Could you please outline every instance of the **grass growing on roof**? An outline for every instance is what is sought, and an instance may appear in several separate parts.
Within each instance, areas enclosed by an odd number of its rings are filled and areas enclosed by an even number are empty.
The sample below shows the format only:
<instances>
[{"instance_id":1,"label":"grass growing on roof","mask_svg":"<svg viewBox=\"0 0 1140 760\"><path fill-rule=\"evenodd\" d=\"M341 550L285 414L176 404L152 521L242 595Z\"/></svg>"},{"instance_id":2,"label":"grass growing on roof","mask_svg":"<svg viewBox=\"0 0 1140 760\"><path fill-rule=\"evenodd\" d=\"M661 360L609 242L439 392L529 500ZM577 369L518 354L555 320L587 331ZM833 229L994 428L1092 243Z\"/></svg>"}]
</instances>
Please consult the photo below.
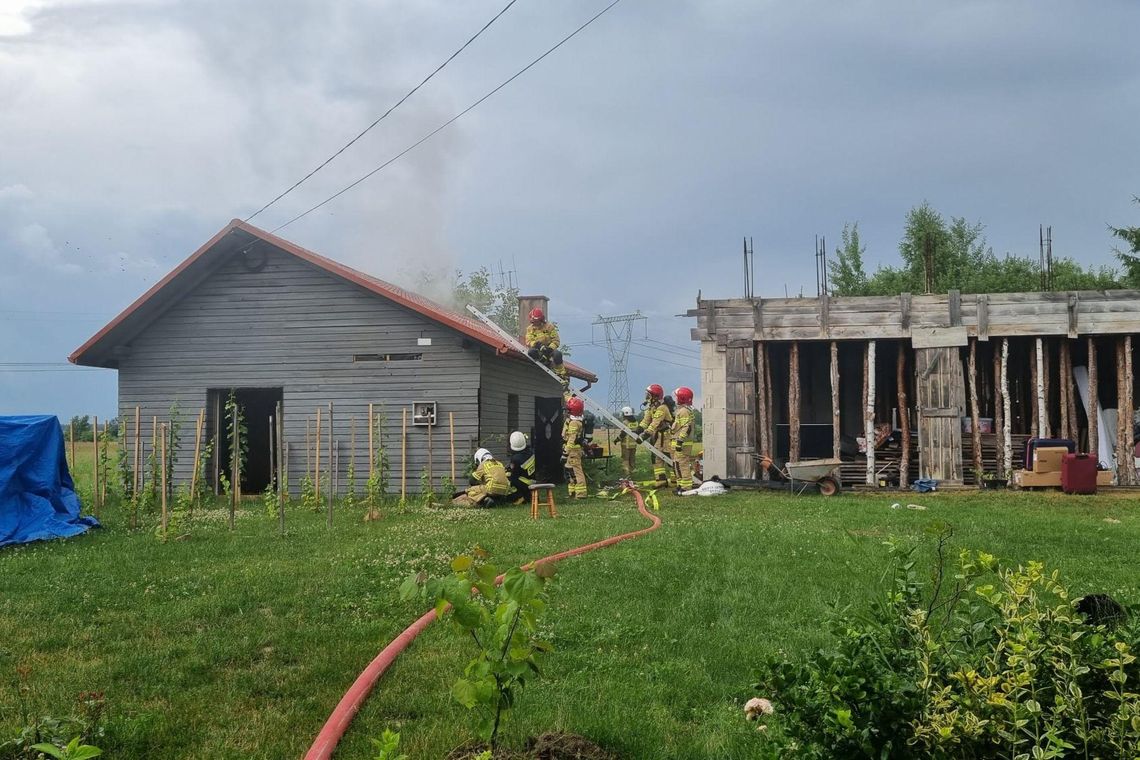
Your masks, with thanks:
<instances>
[{"instance_id":1,"label":"grass growing on roof","mask_svg":"<svg viewBox=\"0 0 1140 760\"><path fill-rule=\"evenodd\" d=\"M325 530L324 515L290 507L285 539L252 500L229 533L224 508L205 512L188 540L159 544L147 530L127 532L125 511L106 510L106 528L72 540L0 551L0 742L20 727L14 711L13 674L18 664L30 667L37 714L68 714L81 691L106 691L110 724L104 748L110 757L275 758L300 756L348 685L376 652L423 610L398 600L397 586L409 572L445 573L451 556L481 543L502 567L645 525L626 499L561 505L559 520L530 521L528 504L490 510L417 510L364 524L364 508L337 512L333 531ZM780 649L795 653L822 641L822 619L832 604L863 606L881 581L888 535L919 537L934 519L954 525L956 546L984 549L1012 561L1041 559L1062 570L1076 592L1102 591L1132 605L1140 601L1134 553L1140 542L1140 514L1131 499L1111 496L1073 498L1050 494L934 494L900 499L927 505L927 511L891 510L896 494L822 498L738 493L711 499L662 497L663 528L642 538L562 563L551 591L546 635L556 646L545 675L525 692L502 740L519 748L527 736L552 729L581 733L625 756L643 758L748 758L758 751L753 728L741 716L760 658ZM401 731L401 750L413 757L437 758L474 735L466 712L448 692L471 652L450 633L434 626L413 645L383 679L347 734L340 757L365 757L385 726Z\"/></svg>"}]
</instances>

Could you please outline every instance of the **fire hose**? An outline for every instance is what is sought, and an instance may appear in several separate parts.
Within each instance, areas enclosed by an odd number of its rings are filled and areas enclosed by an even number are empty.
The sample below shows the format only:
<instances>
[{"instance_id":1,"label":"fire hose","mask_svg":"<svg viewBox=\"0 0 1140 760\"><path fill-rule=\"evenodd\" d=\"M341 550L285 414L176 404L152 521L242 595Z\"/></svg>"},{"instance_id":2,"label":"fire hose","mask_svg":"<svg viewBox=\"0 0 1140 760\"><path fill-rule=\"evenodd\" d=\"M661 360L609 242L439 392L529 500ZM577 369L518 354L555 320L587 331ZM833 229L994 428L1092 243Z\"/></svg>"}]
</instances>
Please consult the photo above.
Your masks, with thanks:
<instances>
[{"instance_id":1,"label":"fire hose","mask_svg":"<svg viewBox=\"0 0 1140 760\"><path fill-rule=\"evenodd\" d=\"M403 652L437 617L434 608L420 617L389 643L369 664L359 675L334 709L306 754L304 760L329 760L353 719L380 678ZM614 536L538 559L524 565L524 570L542 562L553 562L583 554L647 534L660 527L662 521L647 509L642 495L636 489L630 489L637 503L638 511L653 523L646 528ZM496 584L501 583L504 576L500 575L496 580Z\"/></svg>"}]
</instances>

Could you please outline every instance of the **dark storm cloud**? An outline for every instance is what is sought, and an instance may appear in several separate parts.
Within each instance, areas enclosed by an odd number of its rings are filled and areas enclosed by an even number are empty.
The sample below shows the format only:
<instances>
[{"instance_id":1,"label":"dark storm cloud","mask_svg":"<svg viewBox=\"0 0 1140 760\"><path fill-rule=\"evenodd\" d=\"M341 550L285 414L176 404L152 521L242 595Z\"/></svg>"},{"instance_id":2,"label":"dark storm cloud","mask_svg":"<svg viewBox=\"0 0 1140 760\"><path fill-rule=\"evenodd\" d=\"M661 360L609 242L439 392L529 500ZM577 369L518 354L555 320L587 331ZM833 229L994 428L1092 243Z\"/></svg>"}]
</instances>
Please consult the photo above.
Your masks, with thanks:
<instances>
[{"instance_id":1,"label":"dark storm cloud","mask_svg":"<svg viewBox=\"0 0 1140 760\"><path fill-rule=\"evenodd\" d=\"M995 251L1033 252L1038 222L1052 223L1058 251L1095 264L1111 262L1106 223L1135 223L1140 157L1133 134L1140 115L1140 56L1129 38L1140 22L1140 6L1127 1L1078 5L1058 2L652 2L625 0L596 24L457 124L344 197L281 232L288 238L376 274L415 283L421 272L517 263L523 290L547 293L566 337L589 341L593 316L639 309L650 316L650 336L683 348L631 359L630 385L697 383L695 350L680 314L697 295L738 295L740 236L756 238L758 292L814 294L811 246L817 232L837 243L843 222L859 220L871 264L892 263L906 210L925 199L943 212L982 221ZM0 37L0 129L8 149L0 153L0 286L6 309L79 311L72 322L2 321L0 351L11 361L60 360L108 318L231 218L249 214L366 125L501 7L502 2L93 2L35 3L28 32ZM391 156L484 93L603 6L603 2L521 0L482 39L348 154L255 221L272 229ZM0 375L0 410L113 411L113 379L92 375ZM582 345L574 358L606 374L605 352Z\"/></svg>"}]
</instances>

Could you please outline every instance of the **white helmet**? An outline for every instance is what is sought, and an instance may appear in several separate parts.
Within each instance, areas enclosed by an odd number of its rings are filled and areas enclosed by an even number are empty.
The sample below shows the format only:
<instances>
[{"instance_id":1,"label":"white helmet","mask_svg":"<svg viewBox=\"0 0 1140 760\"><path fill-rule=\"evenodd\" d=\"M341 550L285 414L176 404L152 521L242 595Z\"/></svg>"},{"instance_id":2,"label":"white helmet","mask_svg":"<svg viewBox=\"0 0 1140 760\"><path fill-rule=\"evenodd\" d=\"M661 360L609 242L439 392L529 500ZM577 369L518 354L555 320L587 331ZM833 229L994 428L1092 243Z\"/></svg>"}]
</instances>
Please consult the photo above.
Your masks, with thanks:
<instances>
[{"instance_id":1,"label":"white helmet","mask_svg":"<svg viewBox=\"0 0 1140 760\"><path fill-rule=\"evenodd\" d=\"M634 411L631 406L622 406L621 415L624 417L631 418L635 416Z\"/></svg>"},{"instance_id":2,"label":"white helmet","mask_svg":"<svg viewBox=\"0 0 1140 760\"><path fill-rule=\"evenodd\" d=\"M525 434L520 431L515 431L510 434L509 440L509 444L511 451L516 452L523 451L526 447L527 443Z\"/></svg>"},{"instance_id":3,"label":"white helmet","mask_svg":"<svg viewBox=\"0 0 1140 760\"><path fill-rule=\"evenodd\" d=\"M493 458L492 452L485 448L479 448L474 455L474 461L477 466L483 463L485 460Z\"/></svg>"}]
</instances>

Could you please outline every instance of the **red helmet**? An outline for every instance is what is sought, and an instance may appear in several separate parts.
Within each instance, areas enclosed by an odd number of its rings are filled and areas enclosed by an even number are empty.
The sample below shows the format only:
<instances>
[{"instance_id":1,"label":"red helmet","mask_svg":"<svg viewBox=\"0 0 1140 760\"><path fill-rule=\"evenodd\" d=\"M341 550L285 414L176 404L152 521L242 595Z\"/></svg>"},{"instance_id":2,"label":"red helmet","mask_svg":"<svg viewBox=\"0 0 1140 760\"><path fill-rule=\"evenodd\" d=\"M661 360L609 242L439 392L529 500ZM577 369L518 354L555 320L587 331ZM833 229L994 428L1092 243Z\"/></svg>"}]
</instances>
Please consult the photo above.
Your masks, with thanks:
<instances>
[{"instance_id":1,"label":"red helmet","mask_svg":"<svg viewBox=\"0 0 1140 760\"><path fill-rule=\"evenodd\" d=\"M648 398L652 398L656 400L661 400L664 395L664 391L661 385L655 383L648 386L646 390L646 394Z\"/></svg>"},{"instance_id":2,"label":"red helmet","mask_svg":"<svg viewBox=\"0 0 1140 760\"><path fill-rule=\"evenodd\" d=\"M545 320L545 315L542 309L535 307L529 313L529 319L532 324L542 324Z\"/></svg>"},{"instance_id":3,"label":"red helmet","mask_svg":"<svg viewBox=\"0 0 1140 760\"><path fill-rule=\"evenodd\" d=\"M684 405L688 405L692 403L694 394L691 388L682 386L677 388L674 392L674 397L677 403Z\"/></svg>"},{"instance_id":4,"label":"red helmet","mask_svg":"<svg viewBox=\"0 0 1140 760\"><path fill-rule=\"evenodd\" d=\"M572 397L566 401L566 405L567 409L571 415L576 416L582 415L584 408L584 403L582 399L578 397Z\"/></svg>"}]
</instances>

